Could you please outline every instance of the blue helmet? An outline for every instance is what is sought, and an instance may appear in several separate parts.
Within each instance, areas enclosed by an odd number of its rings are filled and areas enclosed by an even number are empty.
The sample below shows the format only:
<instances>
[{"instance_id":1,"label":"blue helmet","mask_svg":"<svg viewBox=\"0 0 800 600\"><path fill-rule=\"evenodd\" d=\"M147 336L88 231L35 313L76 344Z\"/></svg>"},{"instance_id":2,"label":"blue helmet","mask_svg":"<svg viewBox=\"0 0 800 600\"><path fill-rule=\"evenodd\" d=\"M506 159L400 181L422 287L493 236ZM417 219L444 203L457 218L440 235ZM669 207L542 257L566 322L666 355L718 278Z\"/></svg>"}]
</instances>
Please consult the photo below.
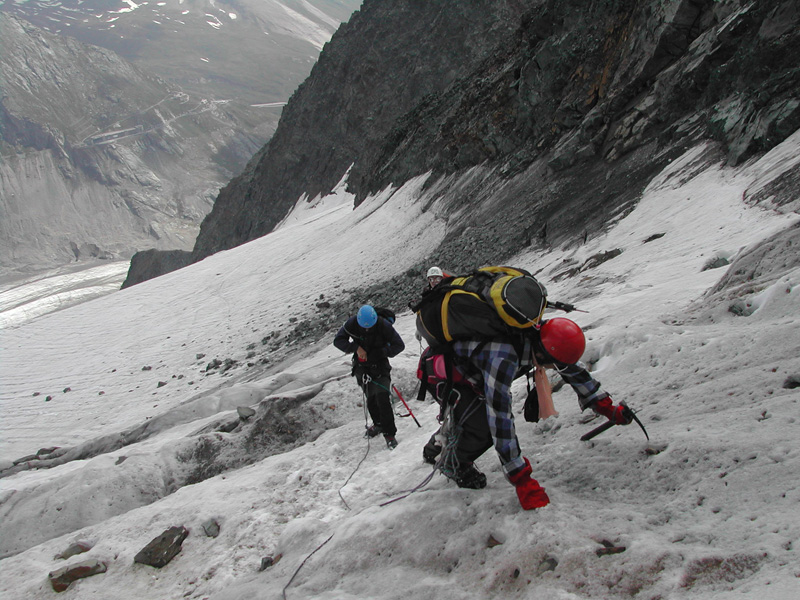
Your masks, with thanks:
<instances>
[{"instance_id":1,"label":"blue helmet","mask_svg":"<svg viewBox=\"0 0 800 600\"><path fill-rule=\"evenodd\" d=\"M358 310L357 317L357 321L360 326L364 328L370 328L375 325L378 319L377 311L370 305L364 305Z\"/></svg>"}]
</instances>

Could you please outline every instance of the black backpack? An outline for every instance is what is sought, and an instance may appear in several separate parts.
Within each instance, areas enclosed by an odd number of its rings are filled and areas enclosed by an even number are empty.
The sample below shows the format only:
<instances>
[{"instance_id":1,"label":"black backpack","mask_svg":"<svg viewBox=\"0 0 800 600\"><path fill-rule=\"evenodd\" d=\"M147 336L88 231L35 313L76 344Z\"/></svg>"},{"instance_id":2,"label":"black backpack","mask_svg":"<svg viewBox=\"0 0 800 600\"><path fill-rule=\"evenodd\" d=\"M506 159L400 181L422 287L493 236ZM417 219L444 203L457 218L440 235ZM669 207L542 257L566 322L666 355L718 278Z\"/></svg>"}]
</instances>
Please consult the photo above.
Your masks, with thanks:
<instances>
[{"instance_id":1,"label":"black backpack","mask_svg":"<svg viewBox=\"0 0 800 600\"><path fill-rule=\"evenodd\" d=\"M547 305L546 288L528 272L518 268L499 266L491 266L479 269L467 275L447 278L429 292L412 308L417 314L417 329L431 346L441 346L457 340L486 340L522 332L537 326Z\"/></svg>"},{"instance_id":2,"label":"black backpack","mask_svg":"<svg viewBox=\"0 0 800 600\"><path fill-rule=\"evenodd\" d=\"M396 317L395 312L390 309L386 307L376 307L375 310L377 315L387 320L392 326L396 321Z\"/></svg>"}]
</instances>

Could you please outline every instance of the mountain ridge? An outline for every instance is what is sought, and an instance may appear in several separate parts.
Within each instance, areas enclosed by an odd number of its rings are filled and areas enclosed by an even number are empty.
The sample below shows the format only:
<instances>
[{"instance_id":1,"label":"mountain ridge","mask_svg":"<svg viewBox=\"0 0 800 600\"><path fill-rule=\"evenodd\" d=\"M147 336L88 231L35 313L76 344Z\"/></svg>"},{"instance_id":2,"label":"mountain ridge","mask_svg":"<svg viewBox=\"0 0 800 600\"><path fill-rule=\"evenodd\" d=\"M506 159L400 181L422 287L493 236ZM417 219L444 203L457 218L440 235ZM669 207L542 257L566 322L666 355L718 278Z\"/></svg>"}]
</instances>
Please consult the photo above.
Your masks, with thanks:
<instances>
[{"instance_id":1,"label":"mountain ridge","mask_svg":"<svg viewBox=\"0 0 800 600\"><path fill-rule=\"evenodd\" d=\"M192 94L220 100L231 99L254 103L285 101L308 73L319 51L330 36L358 5L357 0L237 0L166 0L156 3L128 3L117 0L66 0L56 3L34 0L19 3L0 0L0 10L18 16L47 31L111 50L131 62ZM257 56L259 60L242 60L248 56Z\"/></svg>"}]
</instances>

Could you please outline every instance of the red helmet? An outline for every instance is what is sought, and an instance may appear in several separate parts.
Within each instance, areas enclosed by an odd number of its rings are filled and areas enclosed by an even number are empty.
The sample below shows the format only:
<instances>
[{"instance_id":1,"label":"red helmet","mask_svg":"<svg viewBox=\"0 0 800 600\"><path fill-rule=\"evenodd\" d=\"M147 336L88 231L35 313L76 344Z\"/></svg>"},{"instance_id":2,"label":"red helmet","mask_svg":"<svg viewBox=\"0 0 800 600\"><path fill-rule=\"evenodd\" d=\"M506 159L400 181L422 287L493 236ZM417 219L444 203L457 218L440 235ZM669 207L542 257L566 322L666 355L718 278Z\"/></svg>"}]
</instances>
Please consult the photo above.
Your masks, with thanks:
<instances>
[{"instance_id":1,"label":"red helmet","mask_svg":"<svg viewBox=\"0 0 800 600\"><path fill-rule=\"evenodd\" d=\"M569 319L561 317L557 317L545 321L540 329L540 335L543 347L548 354L559 362L570 364L576 363L584 353L585 347L585 337L580 327L574 322Z\"/></svg>"}]
</instances>

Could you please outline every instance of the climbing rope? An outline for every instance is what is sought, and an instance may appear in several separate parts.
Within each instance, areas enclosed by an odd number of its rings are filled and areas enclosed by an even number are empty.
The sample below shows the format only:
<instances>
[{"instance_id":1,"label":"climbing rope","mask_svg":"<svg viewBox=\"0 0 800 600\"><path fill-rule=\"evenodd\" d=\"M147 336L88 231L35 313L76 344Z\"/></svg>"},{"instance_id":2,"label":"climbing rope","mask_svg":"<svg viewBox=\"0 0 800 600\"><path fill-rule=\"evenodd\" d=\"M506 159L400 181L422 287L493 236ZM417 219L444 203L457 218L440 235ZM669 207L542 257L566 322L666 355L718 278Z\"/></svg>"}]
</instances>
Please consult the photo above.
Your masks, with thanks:
<instances>
[{"instance_id":1,"label":"climbing rope","mask_svg":"<svg viewBox=\"0 0 800 600\"><path fill-rule=\"evenodd\" d=\"M287 600L286 591L292 583L299 572L309 559L318 551L332 539L333 535L331 535L321 544L314 550L303 560L294 573L291 578L284 587L282 591L283 600Z\"/></svg>"},{"instance_id":2,"label":"climbing rope","mask_svg":"<svg viewBox=\"0 0 800 600\"><path fill-rule=\"evenodd\" d=\"M348 477L337 493L345 506L348 510L352 510L342 494L342 490L347 486L349 482L365 461L371 449L370 439L367 435L367 445L365 454ZM372 379L367 375L365 374L362 380L364 384L362 388L363 402L365 429L367 429L368 425L368 416L367 403L366 384Z\"/></svg>"}]
</instances>

